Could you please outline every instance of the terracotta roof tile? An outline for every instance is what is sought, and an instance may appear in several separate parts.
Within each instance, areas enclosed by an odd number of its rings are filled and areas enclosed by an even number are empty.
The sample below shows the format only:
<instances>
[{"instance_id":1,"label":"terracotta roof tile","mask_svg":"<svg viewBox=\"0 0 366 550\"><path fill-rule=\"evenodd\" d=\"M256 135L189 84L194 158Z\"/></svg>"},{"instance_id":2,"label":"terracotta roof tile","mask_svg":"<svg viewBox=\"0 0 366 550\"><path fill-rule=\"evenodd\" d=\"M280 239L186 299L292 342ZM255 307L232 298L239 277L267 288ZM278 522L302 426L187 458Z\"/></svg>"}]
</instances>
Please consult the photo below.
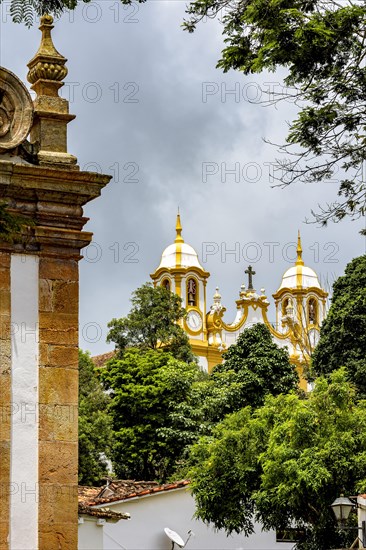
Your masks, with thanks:
<instances>
[{"instance_id":1,"label":"terracotta roof tile","mask_svg":"<svg viewBox=\"0 0 366 550\"><path fill-rule=\"evenodd\" d=\"M177 482L160 485L156 482L152 482L129 480L113 480L107 485L101 488L79 486L79 501L87 505L92 506L119 501L161 492L181 488L189 485L189 480L181 480Z\"/></svg>"},{"instance_id":2,"label":"terracotta roof tile","mask_svg":"<svg viewBox=\"0 0 366 550\"><path fill-rule=\"evenodd\" d=\"M108 519L118 521L122 519L130 519L130 515L127 513L121 513L113 511L107 508L93 508L79 501L78 508L78 514L81 515L83 514L103 519Z\"/></svg>"},{"instance_id":3,"label":"terracotta roof tile","mask_svg":"<svg viewBox=\"0 0 366 550\"><path fill-rule=\"evenodd\" d=\"M108 361L114 357L116 353L115 351L111 351L106 353L95 356L91 358L93 362L96 367L103 367L107 362Z\"/></svg>"}]
</instances>

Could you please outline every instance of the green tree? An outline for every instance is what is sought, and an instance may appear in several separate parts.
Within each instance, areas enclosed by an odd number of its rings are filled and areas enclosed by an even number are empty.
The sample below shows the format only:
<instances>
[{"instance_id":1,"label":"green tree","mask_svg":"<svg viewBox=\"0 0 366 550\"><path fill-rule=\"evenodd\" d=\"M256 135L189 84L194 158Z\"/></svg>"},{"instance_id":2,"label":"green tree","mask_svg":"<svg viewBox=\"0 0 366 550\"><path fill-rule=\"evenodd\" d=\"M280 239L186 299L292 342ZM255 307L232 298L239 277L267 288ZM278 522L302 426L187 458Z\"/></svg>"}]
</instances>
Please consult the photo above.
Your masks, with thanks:
<instances>
[{"instance_id":1,"label":"green tree","mask_svg":"<svg viewBox=\"0 0 366 550\"><path fill-rule=\"evenodd\" d=\"M103 383L111 398L109 410L113 418L114 437L113 462L116 474L121 478L152 479L163 481L174 471L177 463L183 458L188 446L197 439L197 427L199 423L195 408L190 403L190 395L193 382L201 376L197 363L187 363L177 360L169 353L152 349L143 352L137 349L128 349L121 358L114 358L100 371Z\"/></svg>"},{"instance_id":2,"label":"green tree","mask_svg":"<svg viewBox=\"0 0 366 550\"><path fill-rule=\"evenodd\" d=\"M75 9L78 3L78 0L11 0L10 7L10 13L15 23L24 23L28 26L32 26L36 16L40 16L45 14L49 14L57 16L61 15L66 9ZM90 2L92 0L82 0L86 3ZM0 0L1 4L3 0Z\"/></svg>"},{"instance_id":3,"label":"green tree","mask_svg":"<svg viewBox=\"0 0 366 550\"><path fill-rule=\"evenodd\" d=\"M107 342L115 342L118 353L122 354L127 347L136 347L142 350L162 348L165 352L170 352L178 359L189 362L195 361L195 357L192 352L187 335L177 323L185 316L186 312L182 305L182 301L180 297L161 286L154 287L151 283L145 283L133 293L131 310L127 317L112 320L108 325L110 329L107 338Z\"/></svg>"},{"instance_id":4,"label":"green tree","mask_svg":"<svg viewBox=\"0 0 366 550\"><path fill-rule=\"evenodd\" d=\"M110 457L110 451L112 440L112 421L107 411L107 407L110 400L109 396L104 392L96 373L94 365L89 353L79 350L79 484L92 485L99 484L101 480L107 473L107 461Z\"/></svg>"},{"instance_id":5,"label":"green tree","mask_svg":"<svg viewBox=\"0 0 366 550\"><path fill-rule=\"evenodd\" d=\"M320 331L320 339L312 357L312 368L315 375L326 374L342 366L346 366L351 380L356 386L362 399L366 397L366 254L352 260L345 269L345 274L337 279L333 287L333 295L330 309Z\"/></svg>"},{"instance_id":6,"label":"green tree","mask_svg":"<svg viewBox=\"0 0 366 550\"><path fill-rule=\"evenodd\" d=\"M269 95L269 103L291 99L299 108L299 115L290 125L286 143L281 148L288 156L279 161L274 175L283 187L297 181L316 182L324 180L339 181L338 199L315 212L315 219L325 225L329 220L338 221L349 215L352 219L366 215L366 187L363 176L363 165L366 159L364 102L366 98L365 35L366 5L362 0L349 0L339 3L328 0L245 0L238 2L223 0L194 0L188 3L187 11L188 17L184 24L186 30L193 32L200 21L223 14L222 19L225 44L218 66L225 71L232 69L239 70L246 75L284 68L287 72L282 90L273 98ZM14 21L32 25L34 15L47 12L59 15L66 9L75 9L79 0L12 0L11 7ZM127 5L133 0L120 0ZM366 234L366 229L360 232Z\"/></svg>"},{"instance_id":7,"label":"green tree","mask_svg":"<svg viewBox=\"0 0 366 550\"><path fill-rule=\"evenodd\" d=\"M63 12L67 10L74 10L79 3L88 3L92 0L11 0L10 5L10 13L15 23L24 23L29 27L33 25L36 17L47 14L58 16L62 15ZM122 3L126 4L130 4L132 0L121 0ZM146 0L137 0L141 2ZM4 0L0 0L0 3Z\"/></svg>"},{"instance_id":8,"label":"green tree","mask_svg":"<svg viewBox=\"0 0 366 550\"><path fill-rule=\"evenodd\" d=\"M10 213L8 209L8 205L5 203L0 203L0 239L4 241L11 242L21 239L22 229L27 225L32 225L32 222L21 216Z\"/></svg>"},{"instance_id":9,"label":"green tree","mask_svg":"<svg viewBox=\"0 0 366 550\"><path fill-rule=\"evenodd\" d=\"M284 186L296 181L317 182L323 180L339 181L338 200L322 208L314 217L324 225L329 220L338 221L347 216L354 218L365 215L366 186L363 175L363 164L366 158L365 133L366 68L364 62L366 53L365 32L366 8L365 2L349 0L340 3L326 0L246 0L239 2L229 2L225 0L193 0L188 7L188 17L184 27L192 33L200 21L206 17L213 18L222 13L223 29L226 44L217 66L226 71L233 69L249 74L285 68L284 88L274 97L268 97L269 104L282 100L293 100L299 109L298 117L290 124L286 142L281 151L287 154L287 158L278 161L275 175L280 183Z\"/></svg>"},{"instance_id":10,"label":"green tree","mask_svg":"<svg viewBox=\"0 0 366 550\"><path fill-rule=\"evenodd\" d=\"M298 387L299 380L294 366L290 364L287 348L279 348L274 341L268 328L261 322L241 332L237 342L229 347L228 351L223 354L224 362L216 366L208 379L196 384L196 390L201 396L202 415L211 425L223 419L226 414L237 411L249 405L254 408L261 406L267 394L276 395L294 390Z\"/></svg>"},{"instance_id":11,"label":"green tree","mask_svg":"<svg viewBox=\"0 0 366 550\"><path fill-rule=\"evenodd\" d=\"M352 495L365 490L366 446L366 402L355 403L355 391L349 382L345 371L341 369L332 373L329 379L323 377L316 379L314 391L303 398L294 393L267 397L264 406L253 411L248 407L227 417L215 428L213 437L203 437L192 449L191 487L196 500L197 516L206 522L211 522L218 528L223 528L229 533L242 531L247 535L252 532L254 519L261 522L265 529L302 528L305 533L304 539L299 547L317 549L340 547L341 542L329 504L342 492ZM351 533L352 540L356 537Z\"/></svg>"}]
</instances>

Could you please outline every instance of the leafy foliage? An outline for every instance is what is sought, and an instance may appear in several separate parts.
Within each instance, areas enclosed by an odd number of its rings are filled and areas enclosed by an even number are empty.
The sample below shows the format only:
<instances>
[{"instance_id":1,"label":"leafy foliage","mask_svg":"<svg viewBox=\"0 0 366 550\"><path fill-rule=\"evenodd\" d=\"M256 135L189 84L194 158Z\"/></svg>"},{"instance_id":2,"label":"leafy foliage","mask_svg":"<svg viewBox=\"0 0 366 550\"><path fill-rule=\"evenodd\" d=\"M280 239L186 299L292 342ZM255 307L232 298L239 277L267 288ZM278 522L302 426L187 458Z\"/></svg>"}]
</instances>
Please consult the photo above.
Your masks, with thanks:
<instances>
[{"instance_id":1,"label":"leafy foliage","mask_svg":"<svg viewBox=\"0 0 366 550\"><path fill-rule=\"evenodd\" d=\"M366 254L353 260L347 265L344 275L338 278L334 285L332 302L327 316L321 328L319 343L314 351L312 359L312 365L315 375L326 374L342 366L346 366L351 380L357 387L360 397L366 398Z\"/></svg>"},{"instance_id":2,"label":"leafy foliage","mask_svg":"<svg viewBox=\"0 0 366 550\"><path fill-rule=\"evenodd\" d=\"M23 227L27 225L32 225L32 221L25 218L21 216L13 214L8 211L8 206L4 203L0 203L0 239L9 242L13 242L20 239Z\"/></svg>"},{"instance_id":3,"label":"leafy foliage","mask_svg":"<svg viewBox=\"0 0 366 550\"><path fill-rule=\"evenodd\" d=\"M189 447L203 434L209 435L216 424L228 414L250 404L254 407L260 406L268 393L287 392L297 387L297 376L289 361L287 351L277 347L265 325L257 325L244 331L236 344L230 347L225 357L225 363L216 367L211 375L206 375L200 371L196 364L179 361L163 349L125 349L124 353L109 362L101 372L103 383L112 400L109 408L115 433L115 445L113 451L113 462L116 473L121 477L150 478L164 480L178 472L180 476L186 474L186 462Z\"/></svg>"},{"instance_id":4,"label":"leafy foliage","mask_svg":"<svg viewBox=\"0 0 366 550\"><path fill-rule=\"evenodd\" d=\"M145 283L133 293L131 310L127 317L112 320L108 325L110 329L107 338L108 342L115 342L117 350L122 354L127 347L136 347L142 350L163 348L167 352L171 352L178 359L189 362L196 360L192 352L187 335L177 323L186 313L180 297L161 286L154 287L151 283Z\"/></svg>"},{"instance_id":5,"label":"leafy foliage","mask_svg":"<svg viewBox=\"0 0 366 550\"><path fill-rule=\"evenodd\" d=\"M291 99L299 108L299 115L290 125L286 143L279 148L288 156L278 159L274 177L284 187L296 181L317 182L325 180L339 183L337 200L321 207L314 215L316 220L325 226L329 220L337 222L346 217L357 218L366 214L366 187L363 170L366 158L365 131L366 68L365 63L366 46L365 39L366 6L363 0L346 0L340 3L324 0L192 0L187 7L188 17L183 26L192 33L201 20L222 15L225 44L218 66L226 72L233 68L247 74L286 68L283 91L268 99L268 104ZM50 13L58 15L66 9L75 9L79 0L11 0L11 11L14 21L32 25L34 14ZM120 0L125 4L130 4L132 0ZM366 234L366 228L360 232Z\"/></svg>"},{"instance_id":6,"label":"leafy foliage","mask_svg":"<svg viewBox=\"0 0 366 550\"><path fill-rule=\"evenodd\" d=\"M46 14L50 14L58 16L66 9L73 9L77 6L78 0L11 0L10 7L10 14L12 17L14 23L23 23L29 27L33 25L35 20L35 16L40 16ZM92 0L83 0L83 2L89 3ZM2 0L0 0L1 4Z\"/></svg>"},{"instance_id":7,"label":"leafy foliage","mask_svg":"<svg viewBox=\"0 0 366 550\"><path fill-rule=\"evenodd\" d=\"M202 438L193 448L191 459L192 464L191 475L198 517L207 522L211 522L218 528L224 528L228 533L244 531L247 535L252 532L254 519L260 521L266 529L276 528L281 529L292 526L303 528L305 532L305 539L299 547L306 548L327 548L342 545L329 505L342 492L353 495L365 490L366 444L366 415L365 402L355 403L355 391L348 381L345 370L341 369L331 374L330 379L320 378L316 380L314 391L304 398L292 393L285 395L267 396L264 406L253 411L248 407L227 417L215 428L213 437Z\"/></svg>"},{"instance_id":8,"label":"leafy foliage","mask_svg":"<svg viewBox=\"0 0 366 550\"><path fill-rule=\"evenodd\" d=\"M169 353L153 349L143 352L136 349L128 349L121 359L116 358L109 361L101 373L104 386L111 398L109 410L113 418L114 438L113 461L116 474L121 478L152 479L163 481L173 472L178 461L182 459L189 445L197 439L197 427L199 423L195 407L190 404L190 394L193 382L201 376L197 363L188 364L177 360Z\"/></svg>"},{"instance_id":9,"label":"leafy foliage","mask_svg":"<svg viewBox=\"0 0 366 550\"><path fill-rule=\"evenodd\" d=\"M287 349L280 349L273 340L269 330L265 325L260 323L244 330L240 335L236 343L230 346L223 356L225 361L214 368L210 376L194 385L194 394L201 409L202 420L206 423L206 433L226 415L239 410L249 405L253 408L261 407L267 394L276 395L294 390L298 387L298 378L295 368L290 364Z\"/></svg>"},{"instance_id":10,"label":"leafy foliage","mask_svg":"<svg viewBox=\"0 0 366 550\"><path fill-rule=\"evenodd\" d=\"M291 99L300 109L297 119L290 124L287 142L282 148L282 152L287 153L287 159L277 161L276 179L284 186L296 181L317 182L324 180L339 182L338 200L320 209L315 218L324 225L330 220L338 221L347 216L354 218L365 215L366 188L362 166L366 160L364 103L366 98L365 35L366 4L359 0L339 3L326 0L247 0L230 2L226 0L193 0L187 8L188 18L184 26L188 31L193 32L200 21L206 17L213 18L222 13L223 31L225 38L225 47L217 66L226 71L234 68L246 74L274 71L279 67L284 67L287 71L284 91L269 99L269 103Z\"/></svg>"},{"instance_id":11,"label":"leafy foliage","mask_svg":"<svg viewBox=\"0 0 366 550\"><path fill-rule=\"evenodd\" d=\"M234 372L236 376L236 381L241 387L242 402L237 404L238 409L250 404L254 409L262 404L266 395L276 395L296 389L299 381L294 366L290 364L287 349L279 348L274 341L268 328L263 323L259 323L245 330L240 335L235 345L230 346L228 350L224 355L224 363L215 367L214 374L217 376L222 373Z\"/></svg>"},{"instance_id":12,"label":"leafy foliage","mask_svg":"<svg viewBox=\"0 0 366 550\"><path fill-rule=\"evenodd\" d=\"M33 25L35 21L35 17L47 14L59 16L66 10L74 10L79 3L88 3L92 0L11 0L10 7L10 13L14 23L23 23L29 27ZM132 0L120 0L124 4L130 4ZM146 0L138 0L140 3ZM0 0L0 3L4 0Z\"/></svg>"},{"instance_id":13,"label":"leafy foliage","mask_svg":"<svg viewBox=\"0 0 366 550\"><path fill-rule=\"evenodd\" d=\"M110 450L112 442L112 422L110 417L106 410L110 399L104 391L96 374L94 365L88 352L82 352L80 349L79 354L79 484L92 485L99 484L101 480L107 473L107 460L110 455Z\"/></svg>"}]
</instances>

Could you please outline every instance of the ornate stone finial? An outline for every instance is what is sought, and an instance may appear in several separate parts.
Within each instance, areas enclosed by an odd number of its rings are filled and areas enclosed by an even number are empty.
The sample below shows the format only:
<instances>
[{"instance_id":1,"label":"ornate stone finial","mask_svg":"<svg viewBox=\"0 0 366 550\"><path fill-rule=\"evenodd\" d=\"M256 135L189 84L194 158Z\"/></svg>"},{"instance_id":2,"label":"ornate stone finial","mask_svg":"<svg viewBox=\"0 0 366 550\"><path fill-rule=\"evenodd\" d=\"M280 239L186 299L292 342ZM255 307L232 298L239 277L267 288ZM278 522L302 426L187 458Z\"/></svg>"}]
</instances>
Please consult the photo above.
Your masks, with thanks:
<instances>
[{"instance_id":1,"label":"ornate stone finial","mask_svg":"<svg viewBox=\"0 0 366 550\"><path fill-rule=\"evenodd\" d=\"M36 54L28 64L29 71L27 77L32 86L38 95L58 96L58 90L64 84L62 83L68 72L67 67L65 66L67 59L60 54L56 49L52 40L51 32L54 27L52 16L48 15L41 16L41 25L39 28L42 32L42 37L40 46Z\"/></svg>"},{"instance_id":2,"label":"ornate stone finial","mask_svg":"<svg viewBox=\"0 0 366 550\"><path fill-rule=\"evenodd\" d=\"M33 103L29 93L24 85L12 72L0 67L0 153L11 150L24 142L31 128L33 117Z\"/></svg>"},{"instance_id":3,"label":"ornate stone finial","mask_svg":"<svg viewBox=\"0 0 366 550\"><path fill-rule=\"evenodd\" d=\"M221 301L221 296L219 292L219 287L216 287L214 296L213 297L213 302L214 302L211 307L211 312L220 312L223 308Z\"/></svg>"},{"instance_id":4,"label":"ornate stone finial","mask_svg":"<svg viewBox=\"0 0 366 550\"><path fill-rule=\"evenodd\" d=\"M76 117L70 114L68 101L58 95L58 91L63 85L63 79L67 76L66 59L56 49L53 43L51 33L53 26L53 17L44 14L41 18L40 29L42 33L41 44L36 54L28 64L29 71L28 79L37 95L34 104L35 115L34 122L30 135L30 140L37 155L37 160L40 165L57 166L72 169L79 169L76 165L77 158L67 152L67 124Z\"/></svg>"},{"instance_id":5,"label":"ornate stone finial","mask_svg":"<svg viewBox=\"0 0 366 550\"><path fill-rule=\"evenodd\" d=\"M240 288L239 296L241 297L245 295L246 293L246 288L244 283L243 283Z\"/></svg>"},{"instance_id":6,"label":"ornate stone finial","mask_svg":"<svg viewBox=\"0 0 366 550\"><path fill-rule=\"evenodd\" d=\"M301 241L300 232L298 229L297 251L297 257L295 266L296 265L304 265L304 262L302 258L302 250Z\"/></svg>"},{"instance_id":7,"label":"ornate stone finial","mask_svg":"<svg viewBox=\"0 0 366 550\"><path fill-rule=\"evenodd\" d=\"M175 243L183 243L184 241L181 234L182 232L182 227L180 218L179 209L178 210L178 211L176 223L176 236Z\"/></svg>"}]
</instances>

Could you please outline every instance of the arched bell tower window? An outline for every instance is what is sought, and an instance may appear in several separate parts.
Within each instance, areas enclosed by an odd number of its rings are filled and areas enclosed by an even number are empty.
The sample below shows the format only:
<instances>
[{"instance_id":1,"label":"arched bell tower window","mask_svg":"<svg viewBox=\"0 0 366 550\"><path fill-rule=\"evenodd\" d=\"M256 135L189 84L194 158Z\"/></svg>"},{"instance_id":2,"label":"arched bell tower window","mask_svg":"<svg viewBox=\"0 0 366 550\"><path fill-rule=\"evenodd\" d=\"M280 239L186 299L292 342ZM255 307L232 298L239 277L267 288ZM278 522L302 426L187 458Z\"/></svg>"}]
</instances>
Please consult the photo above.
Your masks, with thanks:
<instances>
[{"instance_id":1,"label":"arched bell tower window","mask_svg":"<svg viewBox=\"0 0 366 550\"><path fill-rule=\"evenodd\" d=\"M318 306L317 302L314 298L310 298L308 302L308 323L311 324L318 324Z\"/></svg>"},{"instance_id":2,"label":"arched bell tower window","mask_svg":"<svg viewBox=\"0 0 366 550\"><path fill-rule=\"evenodd\" d=\"M162 285L165 289L169 291L171 290L170 283L169 279L164 279L162 283Z\"/></svg>"},{"instance_id":3,"label":"arched bell tower window","mask_svg":"<svg viewBox=\"0 0 366 550\"><path fill-rule=\"evenodd\" d=\"M197 306L197 301L198 303L197 296L197 283L195 279L193 278L189 278L187 282L187 305L189 306L193 306L193 307Z\"/></svg>"},{"instance_id":4,"label":"arched bell tower window","mask_svg":"<svg viewBox=\"0 0 366 550\"><path fill-rule=\"evenodd\" d=\"M282 302L282 315L283 317L286 316L287 313L286 310L289 305L289 298L285 298Z\"/></svg>"}]
</instances>

